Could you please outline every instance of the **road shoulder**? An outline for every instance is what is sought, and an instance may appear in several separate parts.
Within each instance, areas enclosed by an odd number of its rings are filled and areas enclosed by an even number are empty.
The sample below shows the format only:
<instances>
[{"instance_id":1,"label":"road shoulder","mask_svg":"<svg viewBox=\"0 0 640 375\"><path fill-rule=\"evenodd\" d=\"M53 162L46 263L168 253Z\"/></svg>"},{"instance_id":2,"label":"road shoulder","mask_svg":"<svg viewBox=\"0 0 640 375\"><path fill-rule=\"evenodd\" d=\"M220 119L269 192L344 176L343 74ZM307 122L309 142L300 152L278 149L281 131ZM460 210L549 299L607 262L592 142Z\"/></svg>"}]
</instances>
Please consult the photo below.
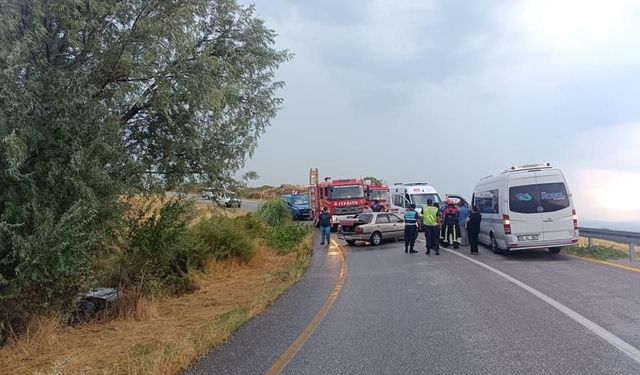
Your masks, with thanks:
<instances>
[{"instance_id":1,"label":"road shoulder","mask_svg":"<svg viewBox=\"0 0 640 375\"><path fill-rule=\"evenodd\" d=\"M214 350L183 373L193 375L218 373L231 374L253 374L266 372L299 336L312 320L333 289L341 269L341 261L340 257L330 253L327 247L318 245L319 241L316 237L311 264L302 279L280 297L272 306L239 329L225 344Z\"/></svg>"}]
</instances>

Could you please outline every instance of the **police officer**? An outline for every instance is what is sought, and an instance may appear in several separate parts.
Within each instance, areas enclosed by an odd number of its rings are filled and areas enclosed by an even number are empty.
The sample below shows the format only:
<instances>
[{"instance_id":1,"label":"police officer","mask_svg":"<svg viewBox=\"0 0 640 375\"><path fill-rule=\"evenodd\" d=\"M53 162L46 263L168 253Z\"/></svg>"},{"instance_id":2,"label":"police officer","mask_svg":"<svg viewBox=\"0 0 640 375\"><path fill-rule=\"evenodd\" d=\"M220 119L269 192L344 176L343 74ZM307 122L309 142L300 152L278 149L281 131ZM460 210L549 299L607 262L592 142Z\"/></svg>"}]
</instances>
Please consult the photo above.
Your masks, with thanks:
<instances>
[{"instance_id":1,"label":"police officer","mask_svg":"<svg viewBox=\"0 0 640 375\"><path fill-rule=\"evenodd\" d=\"M435 207L432 199L427 199L427 206L423 208L423 212L422 212L426 244L426 254L428 255L432 249L435 251L435 255L439 255L439 236L440 214L439 208L436 205Z\"/></svg>"},{"instance_id":2,"label":"police officer","mask_svg":"<svg viewBox=\"0 0 640 375\"><path fill-rule=\"evenodd\" d=\"M405 224L404 239L405 249L405 253L418 253L414 249L415 243L417 236L418 221L421 220L419 213L415 210L416 206L415 204L411 204L409 208L405 213L404 218Z\"/></svg>"},{"instance_id":3,"label":"police officer","mask_svg":"<svg viewBox=\"0 0 640 375\"><path fill-rule=\"evenodd\" d=\"M460 233L459 220L459 212L454 203L452 199L447 199L447 207L443 210L444 232L444 246L447 247L452 240L453 246L456 250L459 246L458 237Z\"/></svg>"}]
</instances>

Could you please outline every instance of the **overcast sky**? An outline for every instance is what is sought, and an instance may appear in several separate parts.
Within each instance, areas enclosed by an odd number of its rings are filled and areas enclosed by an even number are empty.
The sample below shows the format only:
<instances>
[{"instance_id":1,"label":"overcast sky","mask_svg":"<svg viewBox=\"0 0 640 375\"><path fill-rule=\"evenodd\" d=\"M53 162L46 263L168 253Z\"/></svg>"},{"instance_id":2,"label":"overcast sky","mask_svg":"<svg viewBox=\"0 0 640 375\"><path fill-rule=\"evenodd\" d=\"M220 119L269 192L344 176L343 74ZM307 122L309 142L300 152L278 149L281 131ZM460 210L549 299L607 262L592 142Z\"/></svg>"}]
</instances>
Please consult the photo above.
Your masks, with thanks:
<instances>
[{"instance_id":1,"label":"overcast sky","mask_svg":"<svg viewBox=\"0 0 640 375\"><path fill-rule=\"evenodd\" d=\"M544 0L517 1L419 0L370 1L360 0L253 0L258 14L279 34L277 45L296 54L293 60L283 65L277 75L287 84L280 94L285 99L283 108L262 139L246 169L257 171L262 178L253 184L307 183L309 167L319 167L321 175L342 178L372 175L391 181L429 181L441 194L455 192L469 196L478 179L519 163L550 162L565 171L580 216L588 221L627 221L640 228L640 1Z\"/></svg>"}]
</instances>

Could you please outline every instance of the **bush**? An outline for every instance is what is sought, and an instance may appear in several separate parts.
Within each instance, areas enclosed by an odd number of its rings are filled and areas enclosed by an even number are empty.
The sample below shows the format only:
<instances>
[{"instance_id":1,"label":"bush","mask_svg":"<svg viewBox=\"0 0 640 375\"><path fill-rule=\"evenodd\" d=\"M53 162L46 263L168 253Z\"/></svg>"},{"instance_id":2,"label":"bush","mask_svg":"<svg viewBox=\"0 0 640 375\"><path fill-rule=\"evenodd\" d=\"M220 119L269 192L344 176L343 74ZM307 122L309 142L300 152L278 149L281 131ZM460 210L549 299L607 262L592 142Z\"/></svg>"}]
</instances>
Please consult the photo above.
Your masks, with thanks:
<instances>
[{"instance_id":1,"label":"bush","mask_svg":"<svg viewBox=\"0 0 640 375\"><path fill-rule=\"evenodd\" d=\"M191 236L197 249L194 253L201 265L209 256L218 259L224 259L232 257L236 257L246 262L250 261L255 254L255 247L250 235L246 229L239 225L237 219L232 219L222 216L216 216L204 219L195 224L191 230ZM254 225L250 218L244 224L249 226Z\"/></svg>"},{"instance_id":2,"label":"bush","mask_svg":"<svg viewBox=\"0 0 640 375\"><path fill-rule=\"evenodd\" d=\"M303 240L310 230L310 227L302 224L294 225L289 224L289 225L278 226L269 228L265 239L268 246L276 250L280 254L285 254L290 252L296 248Z\"/></svg>"},{"instance_id":3,"label":"bush","mask_svg":"<svg viewBox=\"0 0 640 375\"><path fill-rule=\"evenodd\" d=\"M25 229L23 225L0 224L0 344L7 340L10 329L18 333L31 318L40 314L61 313L66 314L73 310L76 294L91 283L91 269L92 261L102 238L99 230L95 225L96 209L77 203L58 219L50 212L41 215L35 228Z\"/></svg>"},{"instance_id":4,"label":"bush","mask_svg":"<svg viewBox=\"0 0 640 375\"><path fill-rule=\"evenodd\" d=\"M125 219L125 224L120 234L121 242L121 249L112 281L117 286L127 288L135 288L143 294L156 290L173 293L180 293L191 289L191 284L187 276L194 249L194 245L189 236L188 226L195 214L193 203L188 201L178 200L147 199L143 202L134 206Z\"/></svg>"},{"instance_id":5,"label":"bush","mask_svg":"<svg viewBox=\"0 0 640 375\"><path fill-rule=\"evenodd\" d=\"M247 214L233 218L235 223L246 231L254 238L261 237L265 232L265 225L263 221L258 217L254 214L248 212Z\"/></svg>"},{"instance_id":6,"label":"bush","mask_svg":"<svg viewBox=\"0 0 640 375\"><path fill-rule=\"evenodd\" d=\"M258 209L257 214L260 219L270 226L278 226L283 225L291 221L292 217L290 212L288 208L282 201L278 200L272 200L266 202Z\"/></svg>"}]
</instances>

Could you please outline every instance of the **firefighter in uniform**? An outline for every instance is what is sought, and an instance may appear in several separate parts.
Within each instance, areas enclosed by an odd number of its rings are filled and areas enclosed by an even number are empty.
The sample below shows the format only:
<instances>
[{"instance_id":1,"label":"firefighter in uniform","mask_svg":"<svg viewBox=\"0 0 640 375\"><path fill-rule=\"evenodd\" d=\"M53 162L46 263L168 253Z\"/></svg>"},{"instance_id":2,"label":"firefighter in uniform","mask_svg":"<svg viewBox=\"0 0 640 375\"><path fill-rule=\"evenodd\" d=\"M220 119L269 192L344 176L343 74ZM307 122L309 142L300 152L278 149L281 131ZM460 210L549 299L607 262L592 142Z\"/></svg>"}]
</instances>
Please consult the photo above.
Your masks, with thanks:
<instances>
[{"instance_id":1,"label":"firefighter in uniform","mask_svg":"<svg viewBox=\"0 0 640 375\"><path fill-rule=\"evenodd\" d=\"M417 237L418 221L422 219L416 210L415 211L416 205L412 203L409 208L404 215L405 226L404 231L404 237L405 253L418 253L414 250L415 242Z\"/></svg>"},{"instance_id":2,"label":"firefighter in uniform","mask_svg":"<svg viewBox=\"0 0 640 375\"><path fill-rule=\"evenodd\" d=\"M427 249L426 254L428 255L432 249L434 250L436 255L439 255L439 238L440 212L438 207L434 205L433 201L429 198L427 201L427 206L423 208L423 212L422 212L426 244Z\"/></svg>"},{"instance_id":3,"label":"firefighter in uniform","mask_svg":"<svg viewBox=\"0 0 640 375\"><path fill-rule=\"evenodd\" d=\"M458 239L460 234L459 221L459 214L458 210L455 206L453 200L447 198L447 205L442 213L443 219L443 229L444 233L443 237L444 241L443 245L446 247L452 242L454 248L457 249L459 245Z\"/></svg>"}]
</instances>

